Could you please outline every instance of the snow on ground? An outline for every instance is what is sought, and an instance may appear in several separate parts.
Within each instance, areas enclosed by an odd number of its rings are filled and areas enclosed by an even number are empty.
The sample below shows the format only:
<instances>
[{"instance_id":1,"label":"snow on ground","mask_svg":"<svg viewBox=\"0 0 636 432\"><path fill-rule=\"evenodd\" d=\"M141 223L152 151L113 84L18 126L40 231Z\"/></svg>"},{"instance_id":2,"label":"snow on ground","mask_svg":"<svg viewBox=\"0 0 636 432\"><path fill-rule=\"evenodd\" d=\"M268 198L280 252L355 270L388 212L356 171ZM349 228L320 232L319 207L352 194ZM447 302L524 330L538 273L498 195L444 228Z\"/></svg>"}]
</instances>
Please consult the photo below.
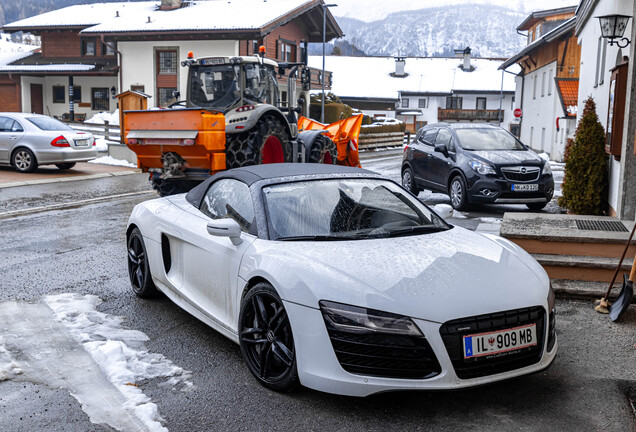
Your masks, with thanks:
<instances>
[{"instance_id":1,"label":"snow on ground","mask_svg":"<svg viewBox=\"0 0 636 432\"><path fill-rule=\"evenodd\" d=\"M111 156L103 156L98 158L88 161L88 163L102 164L106 165L121 166L126 167L137 168L137 165L131 163L125 160L116 159Z\"/></svg>"},{"instance_id":2,"label":"snow on ground","mask_svg":"<svg viewBox=\"0 0 636 432\"><path fill-rule=\"evenodd\" d=\"M501 218L487 217L481 217L479 218L481 222L491 224L501 224L502 220Z\"/></svg>"},{"instance_id":3,"label":"snow on ground","mask_svg":"<svg viewBox=\"0 0 636 432\"><path fill-rule=\"evenodd\" d=\"M89 119L83 122L89 124L105 124L106 120L111 125L119 125L119 111L117 108L113 113L103 112L96 114Z\"/></svg>"}]
</instances>

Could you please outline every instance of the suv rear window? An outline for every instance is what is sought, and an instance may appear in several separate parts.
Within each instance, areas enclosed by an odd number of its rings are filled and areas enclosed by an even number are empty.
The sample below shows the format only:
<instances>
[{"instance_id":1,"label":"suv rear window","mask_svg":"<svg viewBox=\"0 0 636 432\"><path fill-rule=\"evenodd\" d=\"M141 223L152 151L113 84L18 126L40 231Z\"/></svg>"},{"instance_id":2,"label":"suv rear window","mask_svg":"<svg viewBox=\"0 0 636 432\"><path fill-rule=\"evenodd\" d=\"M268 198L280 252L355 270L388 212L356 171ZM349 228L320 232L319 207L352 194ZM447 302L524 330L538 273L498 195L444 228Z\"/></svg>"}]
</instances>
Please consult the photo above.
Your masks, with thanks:
<instances>
[{"instance_id":1,"label":"suv rear window","mask_svg":"<svg viewBox=\"0 0 636 432\"><path fill-rule=\"evenodd\" d=\"M33 124L40 129L46 131L59 131L74 130L68 126L60 121L49 117L27 117L28 121Z\"/></svg>"},{"instance_id":2,"label":"suv rear window","mask_svg":"<svg viewBox=\"0 0 636 432\"><path fill-rule=\"evenodd\" d=\"M465 150L473 150L477 151L484 150L525 150L525 147L509 133L503 129L489 128L469 128L463 129L457 128L455 132L459 140L461 147Z\"/></svg>"}]
</instances>

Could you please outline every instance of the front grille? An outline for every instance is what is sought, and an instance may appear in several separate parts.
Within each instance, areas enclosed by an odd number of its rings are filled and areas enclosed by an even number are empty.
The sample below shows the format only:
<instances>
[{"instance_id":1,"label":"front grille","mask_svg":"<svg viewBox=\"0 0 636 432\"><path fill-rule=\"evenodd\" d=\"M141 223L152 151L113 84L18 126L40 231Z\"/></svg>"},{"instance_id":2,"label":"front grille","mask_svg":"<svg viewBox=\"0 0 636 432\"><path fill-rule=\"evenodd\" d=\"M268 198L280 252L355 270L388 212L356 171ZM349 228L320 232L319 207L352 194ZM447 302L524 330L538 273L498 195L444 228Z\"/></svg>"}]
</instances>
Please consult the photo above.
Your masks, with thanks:
<instances>
[{"instance_id":1,"label":"front grille","mask_svg":"<svg viewBox=\"0 0 636 432\"><path fill-rule=\"evenodd\" d=\"M540 306L508 311L471 317L449 321L443 324L440 329L440 333L458 378L467 379L481 377L504 372L532 365L540 361L543 350L545 330L545 310ZM464 359L463 344L463 336L491 331L503 330L532 323L536 324L537 335L539 340L537 345L494 355Z\"/></svg>"},{"instance_id":2,"label":"front grille","mask_svg":"<svg viewBox=\"0 0 636 432\"><path fill-rule=\"evenodd\" d=\"M161 237L161 241L162 255L165 271L166 274L168 274L171 268L171 260L170 245L168 237L162 233Z\"/></svg>"},{"instance_id":3,"label":"front grille","mask_svg":"<svg viewBox=\"0 0 636 432\"><path fill-rule=\"evenodd\" d=\"M540 167L526 166L516 166L514 167L509 167L501 168L501 171L505 178L510 181L529 182L538 180L541 171Z\"/></svg>"},{"instance_id":4,"label":"front grille","mask_svg":"<svg viewBox=\"0 0 636 432\"><path fill-rule=\"evenodd\" d=\"M418 337L402 335L376 334L363 334L347 333L336 330L328 325L327 328L336 357L345 371L355 374L389 378L418 379L430 378L441 373L441 367L430 345L425 337Z\"/></svg>"}]
</instances>

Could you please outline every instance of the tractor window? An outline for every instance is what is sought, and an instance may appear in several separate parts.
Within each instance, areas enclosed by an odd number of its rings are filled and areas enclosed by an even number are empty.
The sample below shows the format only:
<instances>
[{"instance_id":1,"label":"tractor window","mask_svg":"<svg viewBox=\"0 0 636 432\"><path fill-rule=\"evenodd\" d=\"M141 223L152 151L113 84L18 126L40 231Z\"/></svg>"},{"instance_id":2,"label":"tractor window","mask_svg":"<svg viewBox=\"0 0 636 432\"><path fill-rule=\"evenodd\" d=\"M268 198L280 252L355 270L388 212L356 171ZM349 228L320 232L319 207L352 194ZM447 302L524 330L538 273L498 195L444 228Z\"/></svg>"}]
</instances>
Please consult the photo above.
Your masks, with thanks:
<instances>
[{"instance_id":1,"label":"tractor window","mask_svg":"<svg viewBox=\"0 0 636 432\"><path fill-rule=\"evenodd\" d=\"M205 107L225 108L235 103L240 97L237 81L237 75L234 67L230 65L216 65L191 68L190 85L190 96L189 101L192 106Z\"/></svg>"},{"instance_id":2,"label":"tractor window","mask_svg":"<svg viewBox=\"0 0 636 432\"><path fill-rule=\"evenodd\" d=\"M278 88L276 78L272 68L256 63L249 63L244 65L246 80L245 98L258 103L265 103L278 106Z\"/></svg>"}]
</instances>

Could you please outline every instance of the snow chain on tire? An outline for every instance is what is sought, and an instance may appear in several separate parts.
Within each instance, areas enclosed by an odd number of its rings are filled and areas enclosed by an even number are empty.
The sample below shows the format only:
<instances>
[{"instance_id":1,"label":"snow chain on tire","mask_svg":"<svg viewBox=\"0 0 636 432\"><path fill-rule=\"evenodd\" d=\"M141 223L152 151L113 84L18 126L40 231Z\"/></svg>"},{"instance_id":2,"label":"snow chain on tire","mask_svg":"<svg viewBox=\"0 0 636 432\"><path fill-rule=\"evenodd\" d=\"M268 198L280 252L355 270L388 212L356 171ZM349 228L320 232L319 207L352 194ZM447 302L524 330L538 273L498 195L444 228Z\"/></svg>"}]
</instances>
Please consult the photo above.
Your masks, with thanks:
<instances>
[{"instance_id":1,"label":"snow chain on tire","mask_svg":"<svg viewBox=\"0 0 636 432\"><path fill-rule=\"evenodd\" d=\"M253 128L245 132L237 134L228 135L228 140L226 148L226 166L228 169L250 165L262 164L262 159L264 146L267 140L271 136L276 136L280 141L283 148L284 162L293 162L292 149L289 134L286 127L282 121L274 117L268 115L264 115Z\"/></svg>"},{"instance_id":2,"label":"snow chain on tire","mask_svg":"<svg viewBox=\"0 0 636 432\"><path fill-rule=\"evenodd\" d=\"M310 150L306 159L306 162L313 163L326 163L324 160L326 154L329 154L331 158L331 164L336 164L338 157L337 147L335 143L328 137L322 134L317 137L312 144Z\"/></svg>"}]
</instances>

